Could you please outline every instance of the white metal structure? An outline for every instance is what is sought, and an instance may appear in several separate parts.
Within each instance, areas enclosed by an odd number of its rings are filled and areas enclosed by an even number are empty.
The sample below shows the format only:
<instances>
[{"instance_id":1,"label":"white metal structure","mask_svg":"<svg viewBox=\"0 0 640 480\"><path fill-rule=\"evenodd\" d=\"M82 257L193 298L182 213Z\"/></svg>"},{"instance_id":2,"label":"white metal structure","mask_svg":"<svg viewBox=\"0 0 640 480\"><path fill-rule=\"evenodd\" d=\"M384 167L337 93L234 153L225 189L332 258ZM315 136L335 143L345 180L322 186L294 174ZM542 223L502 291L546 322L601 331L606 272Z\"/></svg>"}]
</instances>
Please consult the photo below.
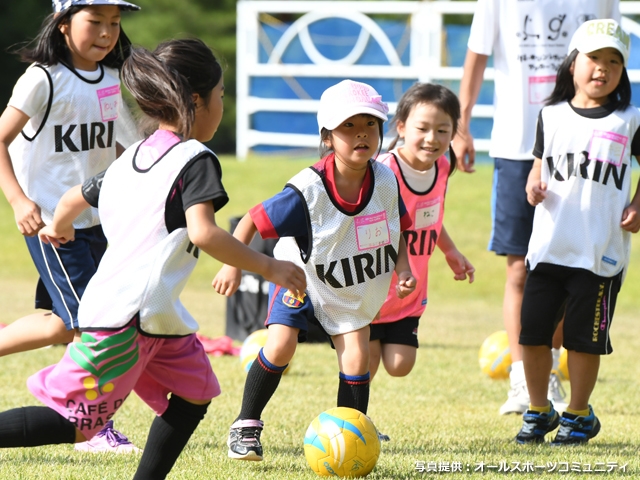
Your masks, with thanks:
<instances>
[{"instance_id":1,"label":"white metal structure","mask_svg":"<svg viewBox=\"0 0 640 480\"><path fill-rule=\"evenodd\" d=\"M245 159L250 149L258 145L266 145L317 148L319 135L259 131L251 128L251 116L259 112L316 112L318 100L306 98L293 99L265 98L250 95L251 79L272 77L289 78L316 78L321 77L350 78L378 78L428 81L461 80L463 67L453 67L445 65L443 44L444 14L473 14L476 1L349 1L239 0L237 6L237 157ZM309 25L327 18L342 18L361 26L358 37L349 53L341 59L329 59L316 48L309 32ZM410 43L410 59L404 65L387 35L368 15L383 14L409 17ZM298 17L281 36L269 51L267 61L259 59L260 40L266 36L262 30L261 15L293 14ZM369 40L375 41L386 57L389 65L367 65L358 63ZM312 63L295 64L283 62L283 54L295 39ZM622 1L621 6L622 15L640 14L640 1ZM473 110L473 117L492 117L493 106L477 104ZM640 25L628 18L623 18L622 26L633 35L640 37ZM478 151L489 151L489 138L477 138L474 143ZM628 70L631 83L640 82L640 70ZM485 71L485 80L493 80L493 69L489 68ZM392 113L396 105L391 102L390 107Z\"/></svg>"}]
</instances>

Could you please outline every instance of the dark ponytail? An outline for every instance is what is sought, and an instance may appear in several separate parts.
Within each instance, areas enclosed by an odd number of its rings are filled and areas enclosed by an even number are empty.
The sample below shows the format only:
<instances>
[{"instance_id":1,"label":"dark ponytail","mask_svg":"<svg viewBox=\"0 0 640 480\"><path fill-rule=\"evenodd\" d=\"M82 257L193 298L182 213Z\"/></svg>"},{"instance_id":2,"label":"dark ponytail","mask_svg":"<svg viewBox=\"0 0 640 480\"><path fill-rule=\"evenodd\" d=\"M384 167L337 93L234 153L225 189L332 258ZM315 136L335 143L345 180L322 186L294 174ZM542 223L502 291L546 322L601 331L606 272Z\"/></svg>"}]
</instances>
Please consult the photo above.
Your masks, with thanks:
<instances>
[{"instance_id":1,"label":"dark ponytail","mask_svg":"<svg viewBox=\"0 0 640 480\"><path fill-rule=\"evenodd\" d=\"M67 45L65 37L60 30L60 26L71 21L75 14L87 6L73 6L58 14L51 14L45 18L35 39L23 47L19 48L16 52L25 63L37 63L48 66L52 66L61 63L74 70L70 52ZM113 50L99 63L108 67L120 69L131 51L131 43L121 26L118 40Z\"/></svg>"},{"instance_id":2,"label":"dark ponytail","mask_svg":"<svg viewBox=\"0 0 640 480\"><path fill-rule=\"evenodd\" d=\"M157 123L165 123L175 127L184 138L189 138L195 117L195 105L192 95L197 94L208 104L212 90L219 82L222 76L222 67L209 47L197 39L180 39L162 43L152 52L142 48L134 48L124 64L122 78L123 82L138 104L143 113Z\"/></svg>"}]
</instances>

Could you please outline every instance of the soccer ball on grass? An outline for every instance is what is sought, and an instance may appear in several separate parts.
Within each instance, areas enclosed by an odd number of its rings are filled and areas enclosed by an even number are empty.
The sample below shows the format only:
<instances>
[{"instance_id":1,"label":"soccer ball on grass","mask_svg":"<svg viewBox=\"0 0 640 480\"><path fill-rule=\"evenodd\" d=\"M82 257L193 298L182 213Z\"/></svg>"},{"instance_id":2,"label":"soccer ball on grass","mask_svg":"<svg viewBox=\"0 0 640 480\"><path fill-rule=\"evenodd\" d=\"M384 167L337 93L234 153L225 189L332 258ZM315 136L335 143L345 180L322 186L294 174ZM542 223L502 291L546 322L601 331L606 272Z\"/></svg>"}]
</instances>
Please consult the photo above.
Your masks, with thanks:
<instances>
[{"instance_id":1,"label":"soccer ball on grass","mask_svg":"<svg viewBox=\"0 0 640 480\"><path fill-rule=\"evenodd\" d=\"M307 430L304 440L304 450L307 461L312 470L320 476L361 477L370 473L376 464L380 453L380 443L375 426L366 415L355 409L344 407L338 407L326 411L317 416L311 423Z\"/></svg>"},{"instance_id":2,"label":"soccer ball on grass","mask_svg":"<svg viewBox=\"0 0 640 480\"><path fill-rule=\"evenodd\" d=\"M481 371L493 379L508 379L511 367L511 358L507 334L505 330L494 332L494 333L487 337L481 346L479 352L479 362Z\"/></svg>"}]
</instances>

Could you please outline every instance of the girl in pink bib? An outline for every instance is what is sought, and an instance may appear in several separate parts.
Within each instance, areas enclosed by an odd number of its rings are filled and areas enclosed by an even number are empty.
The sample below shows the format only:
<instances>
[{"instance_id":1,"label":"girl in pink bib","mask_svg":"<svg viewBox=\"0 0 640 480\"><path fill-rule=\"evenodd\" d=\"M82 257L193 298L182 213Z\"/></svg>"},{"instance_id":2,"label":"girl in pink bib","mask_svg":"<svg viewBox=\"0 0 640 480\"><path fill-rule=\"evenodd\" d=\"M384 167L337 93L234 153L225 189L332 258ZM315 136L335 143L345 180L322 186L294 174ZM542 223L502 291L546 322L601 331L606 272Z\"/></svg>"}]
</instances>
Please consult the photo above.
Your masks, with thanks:
<instances>
[{"instance_id":1,"label":"girl in pink bib","mask_svg":"<svg viewBox=\"0 0 640 480\"><path fill-rule=\"evenodd\" d=\"M410 265L417 278L417 286L411 294L401 299L397 298L394 288L390 291L377 319L371 324L370 349L370 365L371 379L375 375L381 360L388 373L393 376L407 376L415 364L418 342L417 336L419 319L426 308L429 260L436 246L443 252L456 280L474 279L474 267L458 250L443 225L444 205L448 179L456 165L455 158L448 159L444 154L448 149L452 158L450 144L457 128L460 112L458 99L450 90L440 85L416 83L400 99L394 121L396 125L397 136L390 146L389 153L380 156L377 160L390 167L397 177L402 197L413 222L413 229L404 231ZM395 148L401 138L404 143Z\"/></svg>"}]
</instances>

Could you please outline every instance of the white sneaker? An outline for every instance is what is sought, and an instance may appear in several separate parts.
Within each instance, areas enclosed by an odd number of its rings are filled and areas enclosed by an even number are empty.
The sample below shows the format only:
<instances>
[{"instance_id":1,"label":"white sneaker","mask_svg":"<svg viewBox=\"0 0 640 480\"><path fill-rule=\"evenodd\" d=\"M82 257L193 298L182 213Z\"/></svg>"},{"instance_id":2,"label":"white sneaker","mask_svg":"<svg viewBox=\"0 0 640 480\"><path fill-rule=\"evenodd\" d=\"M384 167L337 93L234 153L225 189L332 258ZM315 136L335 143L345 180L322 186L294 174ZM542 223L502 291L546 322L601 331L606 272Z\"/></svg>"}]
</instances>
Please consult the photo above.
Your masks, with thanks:
<instances>
[{"instance_id":1,"label":"white sneaker","mask_svg":"<svg viewBox=\"0 0 640 480\"><path fill-rule=\"evenodd\" d=\"M508 393L508 400L500 407L499 411L500 415L513 414L522 414L529 408L530 400L526 382L521 382L511 388Z\"/></svg>"},{"instance_id":2,"label":"white sneaker","mask_svg":"<svg viewBox=\"0 0 640 480\"><path fill-rule=\"evenodd\" d=\"M566 393L557 374L551 373L549 378L548 391L548 398L552 403L554 407L558 412L562 413L566 409L568 405L566 401L565 402Z\"/></svg>"}]
</instances>

